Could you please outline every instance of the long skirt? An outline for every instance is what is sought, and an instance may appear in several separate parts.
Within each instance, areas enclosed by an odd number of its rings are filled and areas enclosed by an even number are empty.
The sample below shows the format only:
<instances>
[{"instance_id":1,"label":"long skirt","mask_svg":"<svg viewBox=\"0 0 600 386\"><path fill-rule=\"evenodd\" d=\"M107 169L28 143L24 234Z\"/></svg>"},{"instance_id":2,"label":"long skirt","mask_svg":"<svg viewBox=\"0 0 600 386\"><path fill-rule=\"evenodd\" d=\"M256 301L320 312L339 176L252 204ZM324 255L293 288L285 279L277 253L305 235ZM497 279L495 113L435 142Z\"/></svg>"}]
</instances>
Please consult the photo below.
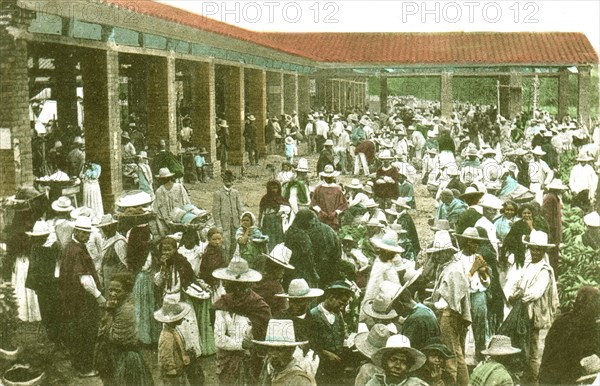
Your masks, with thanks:
<instances>
[{"instance_id":1,"label":"long skirt","mask_svg":"<svg viewBox=\"0 0 600 386\"><path fill-rule=\"evenodd\" d=\"M102 350L97 349L104 343L99 343L97 347L95 362L98 371L102 380L105 385L126 386L130 385L151 386L154 384L152 375L141 353L137 348L120 348L106 343Z\"/></svg>"},{"instance_id":2,"label":"long skirt","mask_svg":"<svg viewBox=\"0 0 600 386\"><path fill-rule=\"evenodd\" d=\"M98 180L89 180L83 182L83 205L90 208L94 210L95 215L98 220L104 215L104 213L102 198L99 182Z\"/></svg>"},{"instance_id":3,"label":"long skirt","mask_svg":"<svg viewBox=\"0 0 600 386\"><path fill-rule=\"evenodd\" d=\"M136 310L137 335L141 343L148 344L157 344L161 330L161 326L159 322L154 319L154 313L158 308L156 294L156 287L153 281L153 277L152 273L142 271L137 274L133 290Z\"/></svg>"},{"instance_id":4,"label":"long skirt","mask_svg":"<svg viewBox=\"0 0 600 386\"><path fill-rule=\"evenodd\" d=\"M29 259L25 256L19 256L16 260L12 278L12 284L14 288L18 306L18 316L20 320L27 322L35 322L41 320L41 316L37 296L34 291L25 287L29 265Z\"/></svg>"},{"instance_id":5,"label":"long skirt","mask_svg":"<svg viewBox=\"0 0 600 386\"><path fill-rule=\"evenodd\" d=\"M199 299L191 298L190 302L195 310L200 338L199 342L202 356L209 356L214 355L216 351L213 326L211 322L211 317L210 312L212 303L210 299Z\"/></svg>"},{"instance_id":6,"label":"long skirt","mask_svg":"<svg viewBox=\"0 0 600 386\"><path fill-rule=\"evenodd\" d=\"M284 234L281 216L277 212L273 213L269 213L264 215L262 222L262 233L269 236L268 244L269 252L278 244L284 242Z\"/></svg>"}]
</instances>

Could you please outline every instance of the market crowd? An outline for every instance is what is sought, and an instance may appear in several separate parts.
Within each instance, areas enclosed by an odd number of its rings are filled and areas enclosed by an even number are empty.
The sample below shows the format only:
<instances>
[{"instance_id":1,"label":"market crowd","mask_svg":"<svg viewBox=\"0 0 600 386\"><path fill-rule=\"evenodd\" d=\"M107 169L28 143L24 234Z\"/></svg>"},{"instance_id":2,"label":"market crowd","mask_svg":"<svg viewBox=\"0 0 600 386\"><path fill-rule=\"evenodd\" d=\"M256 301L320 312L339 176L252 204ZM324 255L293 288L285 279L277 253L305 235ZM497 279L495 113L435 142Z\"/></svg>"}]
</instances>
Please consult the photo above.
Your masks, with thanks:
<instances>
[{"instance_id":1,"label":"market crowd","mask_svg":"<svg viewBox=\"0 0 600 386\"><path fill-rule=\"evenodd\" d=\"M220 385L477 385L598 384L600 368L600 288L581 284L572 306L559 308L557 281L561 272L561 249L572 240L563 239L563 200L567 195L572 207L579 207L586 229L580 240L600 252L600 215L595 211L599 193L597 169L600 130L567 117L562 122L542 111L510 121L499 116L494 108L457 103L451 118L440 117L439 104L408 97L391 97L388 111L377 114L358 108L340 113L317 109L304 118L295 113L269 118L264 131L268 152L286 157L275 177L267 182L256 214L245 209L233 172L223 166L222 187L213 193L212 209L195 207L181 179L186 171L179 158L169 152L164 140L151 161L144 146L136 150L130 131L123 131L124 173L133 176L138 189L122 195L111 213L103 213L99 165L85 160L85 141L77 135L69 153L51 155L53 169L83 181L83 206L76 208L71 196L53 197L45 207L36 194L15 198L15 205L27 203L14 218L3 269L10 265L21 321L42 321L48 340L69 350L72 368L82 377L100 377L105 385L202 385L206 375L199 359L214 356ZM244 136L250 163L260 163L255 116L247 115ZM218 120L218 146L220 165L227 166L228 122ZM192 169L201 183L208 179L204 148L195 153ZM412 218L420 212L429 217L430 235L418 231ZM155 351L161 379L153 376L143 350ZM559 161L563 153L575 154L575 165L569 170ZM179 135L184 147L191 135L191 122L186 121ZM417 187L431 196L428 206L415 192ZM475 342L472 360L467 353L468 341ZM542 348L540 332L547 330Z\"/></svg>"}]
</instances>

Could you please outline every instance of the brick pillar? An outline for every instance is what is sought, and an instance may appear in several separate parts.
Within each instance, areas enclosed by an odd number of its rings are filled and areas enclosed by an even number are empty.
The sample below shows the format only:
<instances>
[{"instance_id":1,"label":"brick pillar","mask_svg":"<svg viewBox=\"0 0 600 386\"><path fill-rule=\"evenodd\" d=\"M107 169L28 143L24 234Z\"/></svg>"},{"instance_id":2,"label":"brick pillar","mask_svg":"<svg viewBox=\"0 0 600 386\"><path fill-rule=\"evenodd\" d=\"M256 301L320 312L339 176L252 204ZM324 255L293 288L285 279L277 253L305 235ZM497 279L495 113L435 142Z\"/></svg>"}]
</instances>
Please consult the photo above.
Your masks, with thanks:
<instances>
[{"instance_id":1,"label":"brick pillar","mask_svg":"<svg viewBox=\"0 0 600 386\"><path fill-rule=\"evenodd\" d=\"M387 106L388 90L388 86L387 77L381 77L380 80L380 111L383 112L387 114Z\"/></svg>"},{"instance_id":2,"label":"brick pillar","mask_svg":"<svg viewBox=\"0 0 600 386\"><path fill-rule=\"evenodd\" d=\"M342 115L345 110L347 105L348 91L349 84L346 80L342 80L341 82L340 80L340 89L341 87L340 96L340 111Z\"/></svg>"},{"instance_id":3,"label":"brick pillar","mask_svg":"<svg viewBox=\"0 0 600 386\"><path fill-rule=\"evenodd\" d=\"M192 113L193 134L192 141L197 147L205 147L208 153L206 161L213 165L213 175L217 176L220 175L220 164L217 160L216 138L215 105L215 68L214 63L195 62L193 66L192 79L192 102L193 106Z\"/></svg>"},{"instance_id":4,"label":"brick pillar","mask_svg":"<svg viewBox=\"0 0 600 386\"><path fill-rule=\"evenodd\" d=\"M100 179L104 208L108 212L113 210L115 200L122 192L122 157L119 96L119 64L118 53L114 51L90 50L85 50L81 57L81 66L84 94L84 102L85 116L84 127L86 142L86 159L99 164L103 168Z\"/></svg>"},{"instance_id":5,"label":"brick pillar","mask_svg":"<svg viewBox=\"0 0 600 386\"><path fill-rule=\"evenodd\" d=\"M148 131L147 140L150 147L158 148L161 139L167 140L171 152L175 153L177 149L176 101L175 78L175 59L171 57L147 57L146 61L148 69Z\"/></svg>"},{"instance_id":6,"label":"brick pillar","mask_svg":"<svg viewBox=\"0 0 600 386\"><path fill-rule=\"evenodd\" d=\"M363 83L364 89L362 99L362 107L365 108L365 107L370 106L370 102L369 91L368 80Z\"/></svg>"},{"instance_id":7,"label":"brick pillar","mask_svg":"<svg viewBox=\"0 0 600 386\"><path fill-rule=\"evenodd\" d=\"M284 74L284 112L291 115L293 111L298 111L298 74Z\"/></svg>"},{"instance_id":8,"label":"brick pillar","mask_svg":"<svg viewBox=\"0 0 600 386\"><path fill-rule=\"evenodd\" d=\"M520 74L512 73L509 75L500 76L500 114L506 118L513 118L521 112L522 108L522 77Z\"/></svg>"},{"instance_id":9,"label":"brick pillar","mask_svg":"<svg viewBox=\"0 0 600 386\"><path fill-rule=\"evenodd\" d=\"M228 163L234 165L242 165L246 158L246 154L244 146L244 142L243 133L245 105L244 88L244 67L224 66L226 74L224 79L225 85L224 93L225 99L225 116L229 126L229 142Z\"/></svg>"},{"instance_id":10,"label":"brick pillar","mask_svg":"<svg viewBox=\"0 0 600 386\"><path fill-rule=\"evenodd\" d=\"M333 109L333 91L332 80L326 79L324 80L325 86L325 101L324 105L327 110L330 111Z\"/></svg>"},{"instance_id":11,"label":"brick pillar","mask_svg":"<svg viewBox=\"0 0 600 386\"><path fill-rule=\"evenodd\" d=\"M327 79L323 77L317 77L316 80L316 107L319 109L327 105Z\"/></svg>"},{"instance_id":12,"label":"brick pillar","mask_svg":"<svg viewBox=\"0 0 600 386\"><path fill-rule=\"evenodd\" d=\"M298 76L298 113L300 125L300 129L303 130L307 121L307 117L311 110L310 85L310 79L306 76Z\"/></svg>"},{"instance_id":13,"label":"brick pillar","mask_svg":"<svg viewBox=\"0 0 600 386\"><path fill-rule=\"evenodd\" d=\"M266 76L267 82L267 107L268 113L271 117L276 116L279 118L284 112L284 84L283 73L277 72L267 72Z\"/></svg>"},{"instance_id":14,"label":"brick pillar","mask_svg":"<svg viewBox=\"0 0 600 386\"><path fill-rule=\"evenodd\" d=\"M255 123L257 130L257 142L260 155L263 156L267 154L267 150L265 140L265 128L267 117L267 74L265 70L253 69L245 69L245 75L246 91L249 93L246 96L247 105L246 106L246 111L255 116L256 120Z\"/></svg>"},{"instance_id":15,"label":"brick pillar","mask_svg":"<svg viewBox=\"0 0 600 386\"><path fill-rule=\"evenodd\" d=\"M29 117L29 100L27 42L21 39L15 39L2 27L0 33L0 128L10 129L10 143L1 143L0 150L0 196L6 196L15 194L15 189L22 185L31 185L34 179L32 163L31 132Z\"/></svg>"},{"instance_id":16,"label":"brick pillar","mask_svg":"<svg viewBox=\"0 0 600 386\"><path fill-rule=\"evenodd\" d=\"M578 121L583 124L590 129L590 105L591 83L591 68L588 66L581 66L577 67L578 73L578 107L577 111L578 117Z\"/></svg>"},{"instance_id":17,"label":"brick pillar","mask_svg":"<svg viewBox=\"0 0 600 386\"><path fill-rule=\"evenodd\" d=\"M453 108L452 83L453 77L451 73L444 72L441 76L440 92L441 106L441 115L444 117L449 118L452 112Z\"/></svg>"},{"instance_id":18,"label":"brick pillar","mask_svg":"<svg viewBox=\"0 0 600 386\"><path fill-rule=\"evenodd\" d=\"M560 122L568 113L569 103L569 71L565 68L561 68L559 72L558 81L558 118Z\"/></svg>"},{"instance_id":19,"label":"brick pillar","mask_svg":"<svg viewBox=\"0 0 600 386\"><path fill-rule=\"evenodd\" d=\"M331 81L332 93L332 112L336 112L339 110L340 102L340 85L338 80L333 80Z\"/></svg>"},{"instance_id":20,"label":"brick pillar","mask_svg":"<svg viewBox=\"0 0 600 386\"><path fill-rule=\"evenodd\" d=\"M78 124L77 105L77 87L76 70L77 60L74 55L69 49L65 52L60 54L55 57L55 63L56 83L52 89L52 96L57 102L57 116L59 125L62 129L66 129L69 124L76 128Z\"/></svg>"}]
</instances>

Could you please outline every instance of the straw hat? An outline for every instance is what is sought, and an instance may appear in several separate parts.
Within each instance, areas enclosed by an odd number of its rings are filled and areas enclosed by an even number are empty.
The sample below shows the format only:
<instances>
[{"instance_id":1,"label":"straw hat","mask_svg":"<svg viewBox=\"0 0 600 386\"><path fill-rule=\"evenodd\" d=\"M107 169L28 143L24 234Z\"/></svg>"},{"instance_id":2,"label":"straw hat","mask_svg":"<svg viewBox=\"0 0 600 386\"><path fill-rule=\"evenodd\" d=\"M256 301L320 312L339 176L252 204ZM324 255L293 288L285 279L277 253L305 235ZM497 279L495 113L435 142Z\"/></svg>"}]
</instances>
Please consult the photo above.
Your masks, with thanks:
<instances>
[{"instance_id":1,"label":"straw hat","mask_svg":"<svg viewBox=\"0 0 600 386\"><path fill-rule=\"evenodd\" d=\"M523 243L528 246L541 247L545 247L547 248L554 247L557 245L548 243L548 234L542 231L533 230L530 235L529 237L529 241L523 240Z\"/></svg>"},{"instance_id":2,"label":"straw hat","mask_svg":"<svg viewBox=\"0 0 600 386\"><path fill-rule=\"evenodd\" d=\"M477 149L474 147L470 147L466 153L467 156L474 156L478 157L479 155Z\"/></svg>"},{"instance_id":3,"label":"straw hat","mask_svg":"<svg viewBox=\"0 0 600 386\"><path fill-rule=\"evenodd\" d=\"M445 219L439 219L434 222L434 225L429 228L434 231L438 231L442 230L450 232L454 232L454 229L451 228L450 225L449 221Z\"/></svg>"},{"instance_id":4,"label":"straw hat","mask_svg":"<svg viewBox=\"0 0 600 386\"><path fill-rule=\"evenodd\" d=\"M327 139L323 144L323 146L334 146L334 144L332 140L331 139Z\"/></svg>"},{"instance_id":5,"label":"straw hat","mask_svg":"<svg viewBox=\"0 0 600 386\"><path fill-rule=\"evenodd\" d=\"M391 203L397 206L401 207L405 209L411 209L411 208L408 204L406 198L402 197L398 197L396 200L392 200Z\"/></svg>"},{"instance_id":6,"label":"straw hat","mask_svg":"<svg viewBox=\"0 0 600 386\"><path fill-rule=\"evenodd\" d=\"M340 172L336 171L333 166L333 165L329 165L331 164L325 166L323 171L318 174L322 177L336 177L340 175Z\"/></svg>"},{"instance_id":7,"label":"straw hat","mask_svg":"<svg viewBox=\"0 0 600 386\"><path fill-rule=\"evenodd\" d=\"M498 210L502 209L504 202L495 196L491 194L487 193L485 193L479 203L480 206L487 208Z\"/></svg>"},{"instance_id":8,"label":"straw hat","mask_svg":"<svg viewBox=\"0 0 600 386\"><path fill-rule=\"evenodd\" d=\"M229 127L227 121L225 120L221 120L219 124L219 127L227 128ZM276 118L275 119L276 121Z\"/></svg>"},{"instance_id":9,"label":"straw hat","mask_svg":"<svg viewBox=\"0 0 600 386\"><path fill-rule=\"evenodd\" d=\"M75 209L71 211L70 216L73 220L77 219L79 217L87 217L91 218L95 217L95 211L91 208L87 207L83 206L85 207L80 207Z\"/></svg>"},{"instance_id":10,"label":"straw hat","mask_svg":"<svg viewBox=\"0 0 600 386\"><path fill-rule=\"evenodd\" d=\"M450 250L457 251L457 248L453 245L449 231L445 230L439 230L435 232L433 243L431 247L426 249L426 253L433 253L445 250Z\"/></svg>"},{"instance_id":11,"label":"straw hat","mask_svg":"<svg viewBox=\"0 0 600 386\"><path fill-rule=\"evenodd\" d=\"M147 159L148 159L148 156L146 151L140 151L138 154L138 158Z\"/></svg>"},{"instance_id":12,"label":"straw hat","mask_svg":"<svg viewBox=\"0 0 600 386\"><path fill-rule=\"evenodd\" d=\"M445 167L445 172L447 176L459 176L460 174L460 172L457 166L455 165L449 165Z\"/></svg>"},{"instance_id":13,"label":"straw hat","mask_svg":"<svg viewBox=\"0 0 600 386\"><path fill-rule=\"evenodd\" d=\"M396 319L398 315L395 310L392 309L393 297L386 297L384 293L380 292L374 299L371 299L364 303L363 308L364 313L371 317L376 319L387 320Z\"/></svg>"},{"instance_id":14,"label":"straw hat","mask_svg":"<svg viewBox=\"0 0 600 386\"><path fill-rule=\"evenodd\" d=\"M482 149L482 155L496 155L496 151L489 147L484 147L486 148Z\"/></svg>"},{"instance_id":15,"label":"straw hat","mask_svg":"<svg viewBox=\"0 0 600 386\"><path fill-rule=\"evenodd\" d=\"M394 231L390 230L385 232L385 234L381 237L374 237L370 239L373 244L378 248L393 252L400 253L405 250L398 244L398 234Z\"/></svg>"},{"instance_id":16,"label":"straw hat","mask_svg":"<svg viewBox=\"0 0 600 386\"><path fill-rule=\"evenodd\" d=\"M588 226L593 227L600 227L600 214L597 213L599 212L594 211L584 216L583 219L584 223Z\"/></svg>"},{"instance_id":17,"label":"straw hat","mask_svg":"<svg viewBox=\"0 0 600 386\"><path fill-rule=\"evenodd\" d=\"M480 237L476 228L474 227L469 227L464 230L462 234L456 234L456 236L464 239L477 240L479 241L487 239Z\"/></svg>"},{"instance_id":18,"label":"straw hat","mask_svg":"<svg viewBox=\"0 0 600 386\"><path fill-rule=\"evenodd\" d=\"M362 332L356 335L354 342L357 350L365 356L371 358L376 351L384 347L388 338L393 334L385 325L377 323L367 332Z\"/></svg>"},{"instance_id":19,"label":"straw hat","mask_svg":"<svg viewBox=\"0 0 600 386\"><path fill-rule=\"evenodd\" d=\"M72 204L71 200L67 197L65 196L61 196L51 204L51 208L56 212L72 212L75 208Z\"/></svg>"},{"instance_id":20,"label":"straw hat","mask_svg":"<svg viewBox=\"0 0 600 386\"><path fill-rule=\"evenodd\" d=\"M213 277L223 280L239 282L258 282L262 279L262 275L257 271L249 268L248 262L240 257L234 257L230 262L227 268L221 268L213 271Z\"/></svg>"},{"instance_id":21,"label":"straw hat","mask_svg":"<svg viewBox=\"0 0 600 386\"><path fill-rule=\"evenodd\" d=\"M151 195L146 192L142 191L129 191L118 199L116 204L118 207L125 208L143 206L149 205L153 200Z\"/></svg>"},{"instance_id":22,"label":"straw hat","mask_svg":"<svg viewBox=\"0 0 600 386\"><path fill-rule=\"evenodd\" d=\"M367 223L365 225L368 227L374 227L383 228L386 226L380 222L376 217L371 217Z\"/></svg>"},{"instance_id":23,"label":"straw hat","mask_svg":"<svg viewBox=\"0 0 600 386\"><path fill-rule=\"evenodd\" d=\"M532 150L531 151L532 154L541 156L546 155L546 152L542 150L541 146L538 145Z\"/></svg>"},{"instance_id":24,"label":"straw hat","mask_svg":"<svg viewBox=\"0 0 600 386\"><path fill-rule=\"evenodd\" d=\"M121 137L126 139L130 139L130 137L129 133L125 131L126 132L122 132Z\"/></svg>"},{"instance_id":25,"label":"straw hat","mask_svg":"<svg viewBox=\"0 0 600 386\"><path fill-rule=\"evenodd\" d=\"M373 200L375 199L370 198L363 204L367 209L372 208L374 208L379 206L379 204L378 203Z\"/></svg>"},{"instance_id":26,"label":"straw hat","mask_svg":"<svg viewBox=\"0 0 600 386\"><path fill-rule=\"evenodd\" d=\"M118 222L118 220L114 219L112 215L110 214L107 214L103 215L97 227L101 228L107 226L111 225L119 223Z\"/></svg>"},{"instance_id":27,"label":"straw hat","mask_svg":"<svg viewBox=\"0 0 600 386\"><path fill-rule=\"evenodd\" d=\"M169 169L165 167L166 168L161 168L158 175L155 176L158 178L168 178L174 176L174 172L173 174Z\"/></svg>"},{"instance_id":28,"label":"straw hat","mask_svg":"<svg viewBox=\"0 0 600 386\"><path fill-rule=\"evenodd\" d=\"M469 205L475 205L480 202L480 201L485 194L484 192L477 191L477 189L471 186L470 186L466 188L465 193L459 196L460 199Z\"/></svg>"},{"instance_id":29,"label":"straw hat","mask_svg":"<svg viewBox=\"0 0 600 386\"><path fill-rule=\"evenodd\" d=\"M408 233L407 230L404 229L401 224L393 223L389 225L389 229L393 230L395 232L399 235Z\"/></svg>"},{"instance_id":30,"label":"straw hat","mask_svg":"<svg viewBox=\"0 0 600 386\"><path fill-rule=\"evenodd\" d=\"M409 370L409 372L414 372L423 366L426 361L425 355L419 351L411 347L409 338L403 335L397 334L398 335L393 335L387 339L385 347L379 349L372 355L372 362L379 367L383 367L382 361L384 356L389 353L391 354L396 353L404 353L411 357L413 364Z\"/></svg>"},{"instance_id":31,"label":"straw hat","mask_svg":"<svg viewBox=\"0 0 600 386\"><path fill-rule=\"evenodd\" d=\"M357 178L353 179L352 179L350 184L346 185L346 188L355 189L363 189L364 186L360 183L359 179L355 179Z\"/></svg>"},{"instance_id":32,"label":"straw hat","mask_svg":"<svg viewBox=\"0 0 600 386\"><path fill-rule=\"evenodd\" d=\"M275 263L287 269L292 270L296 268L289 263L293 252L282 243L280 243L274 247L270 254L262 254L266 257Z\"/></svg>"},{"instance_id":33,"label":"straw hat","mask_svg":"<svg viewBox=\"0 0 600 386\"><path fill-rule=\"evenodd\" d=\"M296 341L294 326L292 320L286 319L270 319L268 323L266 335L264 340L252 340L253 342L262 346L277 347L293 347L306 344L309 341Z\"/></svg>"},{"instance_id":34,"label":"straw hat","mask_svg":"<svg viewBox=\"0 0 600 386\"><path fill-rule=\"evenodd\" d=\"M50 234L50 230L46 222L41 220L37 220L39 221L36 221L31 232L27 231L25 233L29 236L33 237L42 236L47 236Z\"/></svg>"},{"instance_id":35,"label":"straw hat","mask_svg":"<svg viewBox=\"0 0 600 386\"><path fill-rule=\"evenodd\" d=\"M389 149L385 149L379 153L377 157L381 160L391 160L395 158L392 155L390 150Z\"/></svg>"},{"instance_id":36,"label":"straw hat","mask_svg":"<svg viewBox=\"0 0 600 386\"><path fill-rule=\"evenodd\" d=\"M587 374L577 379L576 383L581 383L585 381L592 380L596 378L600 372L600 357L595 354L584 358L580 360L580 364L584 371Z\"/></svg>"},{"instance_id":37,"label":"straw hat","mask_svg":"<svg viewBox=\"0 0 600 386\"><path fill-rule=\"evenodd\" d=\"M208 152L205 147L201 147L199 150L198 154L201 155L207 155L208 153Z\"/></svg>"},{"instance_id":38,"label":"straw hat","mask_svg":"<svg viewBox=\"0 0 600 386\"><path fill-rule=\"evenodd\" d=\"M294 143L294 141L292 137L289 136L285 138L285 143L289 145L295 144Z\"/></svg>"},{"instance_id":39,"label":"straw hat","mask_svg":"<svg viewBox=\"0 0 600 386\"><path fill-rule=\"evenodd\" d=\"M578 156L576 159L577 162L589 162L594 161L594 158L584 151L580 152L579 152Z\"/></svg>"},{"instance_id":40,"label":"straw hat","mask_svg":"<svg viewBox=\"0 0 600 386\"><path fill-rule=\"evenodd\" d=\"M248 118L249 121L255 121L256 119L254 115L249 115Z\"/></svg>"},{"instance_id":41,"label":"straw hat","mask_svg":"<svg viewBox=\"0 0 600 386\"><path fill-rule=\"evenodd\" d=\"M293 299L296 298L316 298L321 296L325 293L322 289L318 288L310 288L308 284L305 279L300 278L294 279L290 282L287 293L279 294L275 294L275 296L280 297Z\"/></svg>"},{"instance_id":42,"label":"straw hat","mask_svg":"<svg viewBox=\"0 0 600 386\"><path fill-rule=\"evenodd\" d=\"M73 141L74 144L84 144L84 141L82 137L78 136L76 136Z\"/></svg>"},{"instance_id":43,"label":"straw hat","mask_svg":"<svg viewBox=\"0 0 600 386\"><path fill-rule=\"evenodd\" d=\"M433 154L436 155L438 154L438 150L435 148L430 148L425 151L429 154Z\"/></svg>"},{"instance_id":44,"label":"straw hat","mask_svg":"<svg viewBox=\"0 0 600 386\"><path fill-rule=\"evenodd\" d=\"M521 349L513 347L511 342L511 338L507 336L501 335L495 335L491 337L491 338L487 349L481 351L482 354L486 355L495 356L510 355L515 354L521 352Z\"/></svg>"},{"instance_id":45,"label":"straw hat","mask_svg":"<svg viewBox=\"0 0 600 386\"><path fill-rule=\"evenodd\" d=\"M191 308L189 304L182 302L178 302L171 298L168 297L164 299L162 307L158 310L154 312L154 318L158 321L162 323L171 323L182 319L190 312Z\"/></svg>"},{"instance_id":46,"label":"straw hat","mask_svg":"<svg viewBox=\"0 0 600 386\"><path fill-rule=\"evenodd\" d=\"M92 232L92 227L91 218L89 217L84 216L80 216L76 218L74 225L74 229L87 232Z\"/></svg>"},{"instance_id":47,"label":"straw hat","mask_svg":"<svg viewBox=\"0 0 600 386\"><path fill-rule=\"evenodd\" d=\"M300 158L298 161L298 164L295 170L298 172L309 172L308 164L308 160L304 158Z\"/></svg>"},{"instance_id":48,"label":"straw hat","mask_svg":"<svg viewBox=\"0 0 600 386\"><path fill-rule=\"evenodd\" d=\"M556 178L552 180L551 183L546 186L546 189L551 190L565 190L569 189L568 186L564 185L564 183L559 179Z\"/></svg>"}]
</instances>

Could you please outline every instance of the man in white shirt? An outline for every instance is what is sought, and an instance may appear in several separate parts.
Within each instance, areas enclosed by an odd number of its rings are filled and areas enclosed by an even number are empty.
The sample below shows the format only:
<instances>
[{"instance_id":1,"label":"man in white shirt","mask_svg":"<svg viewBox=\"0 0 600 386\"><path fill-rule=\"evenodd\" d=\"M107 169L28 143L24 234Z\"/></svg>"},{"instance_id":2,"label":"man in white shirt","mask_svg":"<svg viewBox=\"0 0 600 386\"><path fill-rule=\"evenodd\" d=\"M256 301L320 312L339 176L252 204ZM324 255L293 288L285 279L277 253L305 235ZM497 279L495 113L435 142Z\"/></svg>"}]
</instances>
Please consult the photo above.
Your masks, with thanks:
<instances>
[{"instance_id":1,"label":"man in white shirt","mask_svg":"<svg viewBox=\"0 0 600 386\"><path fill-rule=\"evenodd\" d=\"M573 195L573 205L582 209L587 213L590 206L594 204L598 182L598 177L591 163L595 160L592 157L585 153L580 153L576 160L578 162L571 170L569 181L569 187Z\"/></svg>"},{"instance_id":2,"label":"man in white shirt","mask_svg":"<svg viewBox=\"0 0 600 386\"><path fill-rule=\"evenodd\" d=\"M540 146L536 146L531 152L533 158L529 162L530 189L536 196L536 200L541 206L543 199L543 195L544 187L552 181L554 177L554 173L547 164L541 157L547 154L541 148Z\"/></svg>"},{"instance_id":3,"label":"man in white shirt","mask_svg":"<svg viewBox=\"0 0 600 386\"><path fill-rule=\"evenodd\" d=\"M351 129L345 128L335 140L334 151L335 155L339 158L339 165L341 166L341 170L343 174L347 174L347 151L351 144L350 133Z\"/></svg>"},{"instance_id":4,"label":"man in white shirt","mask_svg":"<svg viewBox=\"0 0 600 386\"><path fill-rule=\"evenodd\" d=\"M320 114L315 123L316 127L316 140L315 138L316 146L316 151L320 153L323 147L324 142L328 139L330 128L328 123L324 119L323 114Z\"/></svg>"}]
</instances>

